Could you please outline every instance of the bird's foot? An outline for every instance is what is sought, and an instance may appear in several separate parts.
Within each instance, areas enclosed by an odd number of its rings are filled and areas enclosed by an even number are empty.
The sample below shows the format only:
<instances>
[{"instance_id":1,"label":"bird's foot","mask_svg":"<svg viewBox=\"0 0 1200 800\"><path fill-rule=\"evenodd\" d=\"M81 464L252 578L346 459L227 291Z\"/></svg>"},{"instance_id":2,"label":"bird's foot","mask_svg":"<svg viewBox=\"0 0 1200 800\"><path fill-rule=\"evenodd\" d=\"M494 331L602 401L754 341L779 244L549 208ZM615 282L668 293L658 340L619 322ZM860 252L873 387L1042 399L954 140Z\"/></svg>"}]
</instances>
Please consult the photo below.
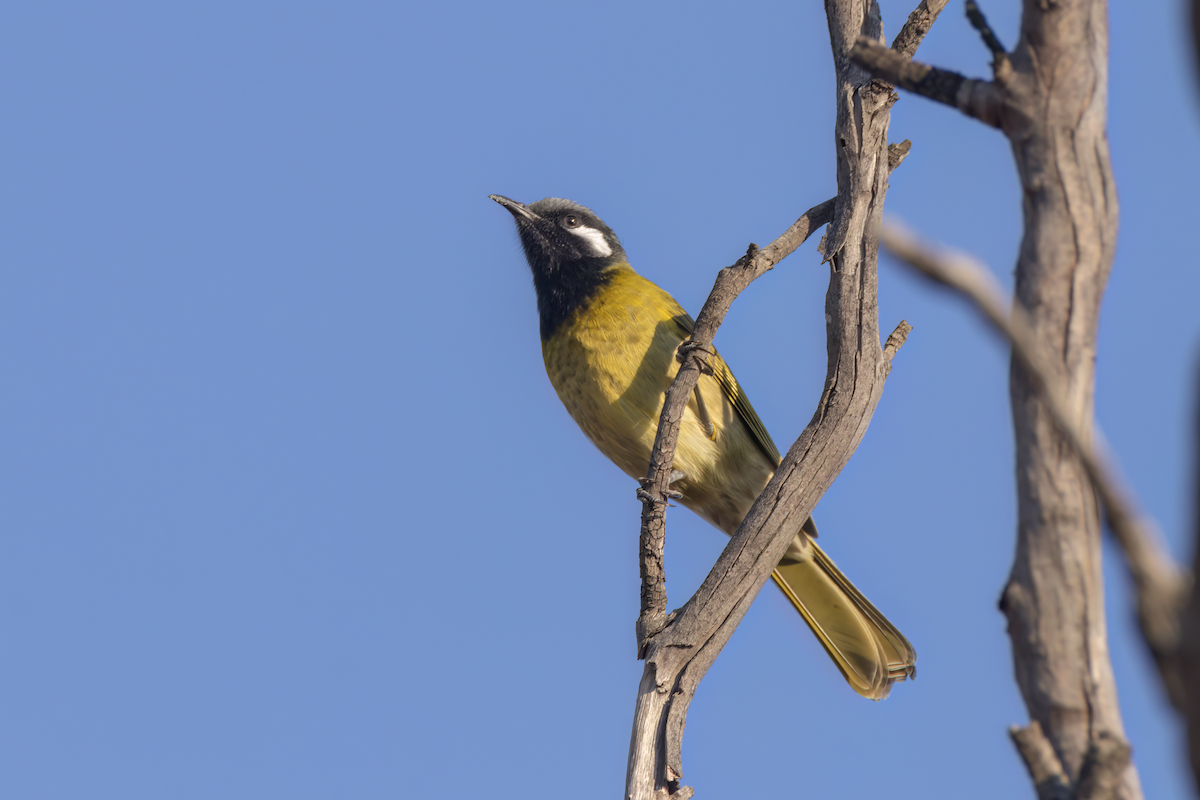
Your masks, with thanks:
<instances>
[{"instance_id":1,"label":"bird's foot","mask_svg":"<svg viewBox=\"0 0 1200 800\"><path fill-rule=\"evenodd\" d=\"M662 505L675 508L674 504L669 502L670 499L678 499L682 497L682 493L669 490L660 497L656 497L650 492L644 489L639 488L636 493L638 500L644 503L651 503L655 505Z\"/></svg>"},{"instance_id":2,"label":"bird's foot","mask_svg":"<svg viewBox=\"0 0 1200 800\"><path fill-rule=\"evenodd\" d=\"M682 498L683 493L669 488L671 484L686 477L686 473L673 468L668 480L668 488L661 497L656 497L647 489L652 483L644 477L639 479L640 486L635 494L640 501L666 505L674 507L669 500Z\"/></svg>"},{"instance_id":3,"label":"bird's foot","mask_svg":"<svg viewBox=\"0 0 1200 800\"><path fill-rule=\"evenodd\" d=\"M689 339L680 344L676 352L676 358L679 363L685 363L688 356L694 358L702 374L710 375L714 374L712 368L706 361L706 357L715 354L711 349ZM696 353L703 353L703 356Z\"/></svg>"}]
</instances>

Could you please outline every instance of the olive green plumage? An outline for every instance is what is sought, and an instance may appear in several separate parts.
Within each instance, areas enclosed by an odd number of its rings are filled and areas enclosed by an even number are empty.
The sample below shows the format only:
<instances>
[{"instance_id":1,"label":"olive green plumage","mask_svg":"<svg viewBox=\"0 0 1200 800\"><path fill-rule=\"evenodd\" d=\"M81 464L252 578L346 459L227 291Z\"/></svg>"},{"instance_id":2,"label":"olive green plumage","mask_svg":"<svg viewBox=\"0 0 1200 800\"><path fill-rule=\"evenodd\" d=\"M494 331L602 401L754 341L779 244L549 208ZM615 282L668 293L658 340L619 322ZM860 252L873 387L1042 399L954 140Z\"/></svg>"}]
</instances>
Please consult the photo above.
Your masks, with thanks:
<instances>
[{"instance_id":1,"label":"olive green plumage","mask_svg":"<svg viewBox=\"0 0 1200 800\"><path fill-rule=\"evenodd\" d=\"M552 197L527 206L493 194L514 216L537 291L543 354L547 373L561 401L588 438L625 473L636 478L646 473L666 390L677 372L676 348L690 336L693 321L670 295L632 270L616 236L590 209ZM682 474L671 486L683 494L679 502L731 536L781 461L777 449L724 360L715 352L708 360L714 374L702 376L685 413L673 466ZM842 574L814 540L817 531L809 519L771 576L809 625L853 689L867 698L883 699L895 681L914 676L916 653L907 641Z\"/></svg>"}]
</instances>

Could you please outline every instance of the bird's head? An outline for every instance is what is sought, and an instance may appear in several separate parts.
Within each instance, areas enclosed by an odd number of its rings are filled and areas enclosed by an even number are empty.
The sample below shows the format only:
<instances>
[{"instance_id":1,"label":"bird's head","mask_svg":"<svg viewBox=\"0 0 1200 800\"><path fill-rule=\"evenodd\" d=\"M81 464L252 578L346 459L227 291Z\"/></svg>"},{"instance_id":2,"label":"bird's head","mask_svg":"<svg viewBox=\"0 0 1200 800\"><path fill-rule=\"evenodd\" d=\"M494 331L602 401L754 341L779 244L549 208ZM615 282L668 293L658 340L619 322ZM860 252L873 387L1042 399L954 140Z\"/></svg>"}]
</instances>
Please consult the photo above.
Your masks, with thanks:
<instances>
[{"instance_id":1,"label":"bird's head","mask_svg":"<svg viewBox=\"0 0 1200 800\"><path fill-rule=\"evenodd\" d=\"M596 270L626 260L623 248L613 231L589 209L572 201L559 198L545 198L527 206L504 196L490 195L489 197L507 209L514 217L527 260L535 274L552 275L567 270L579 269Z\"/></svg>"},{"instance_id":2,"label":"bird's head","mask_svg":"<svg viewBox=\"0 0 1200 800\"><path fill-rule=\"evenodd\" d=\"M548 340L559 326L607 285L612 275L611 268L626 261L624 250L613 231L590 210L574 202L559 198L548 198L526 205L499 195L488 196L507 209L514 217L536 290L543 340Z\"/></svg>"}]
</instances>

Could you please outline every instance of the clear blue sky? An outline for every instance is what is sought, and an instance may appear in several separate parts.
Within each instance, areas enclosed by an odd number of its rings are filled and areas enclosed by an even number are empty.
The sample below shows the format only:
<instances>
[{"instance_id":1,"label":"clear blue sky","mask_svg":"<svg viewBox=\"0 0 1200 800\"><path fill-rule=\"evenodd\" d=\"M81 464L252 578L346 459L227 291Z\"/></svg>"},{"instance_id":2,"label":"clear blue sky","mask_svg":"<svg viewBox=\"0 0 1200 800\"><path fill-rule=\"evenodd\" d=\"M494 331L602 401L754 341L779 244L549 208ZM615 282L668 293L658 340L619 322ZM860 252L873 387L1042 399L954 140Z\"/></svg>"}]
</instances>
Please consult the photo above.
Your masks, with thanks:
<instances>
[{"instance_id":1,"label":"clear blue sky","mask_svg":"<svg viewBox=\"0 0 1200 800\"><path fill-rule=\"evenodd\" d=\"M40 3L11 6L0 34L3 236L0 240L0 526L0 796L8 798L381 798L457 796L480 788L492 797L619 797L639 664L634 658L637 581L635 487L588 444L561 407L542 371L532 287L508 215L485 196L567 196L591 207L620 234L635 266L696 312L719 269L834 192L833 77L821 3L241 3ZM997 601L1013 554L1014 501L1005 351L956 303L886 262L881 267L882 325L914 324L863 446L816 511L826 549L917 646L921 676L878 705L853 695L779 593L765 591L699 690L684 743L685 779L705 797L742 797L768 785L789 797L1028 797L1033 793L1004 731L1025 720ZM1178 4L1114 4L1110 136L1122 210L1118 258L1102 318L1097 415L1137 490L1180 554L1190 554L1190 415L1200 323L1195 243L1200 121ZM894 177L887 208L919 230L980 255L1008 282L1020 235L1020 194L1002 135L920 98L904 97L893 110L892 140L913 139L913 153ZM812 242L751 288L736 304L717 340L781 447L802 430L822 389L824 272ZM1112 558L1107 569L1112 649L1125 719L1149 797L1186 796L1180 735L1133 629L1125 575ZM672 606L687 599L726 540L680 508L669 516L668 585ZM953 3L927 40L921 58L984 76L988 54ZM1004 43L1016 42L1017 2L985 4ZM891 35L912 8L884 0Z\"/></svg>"}]
</instances>

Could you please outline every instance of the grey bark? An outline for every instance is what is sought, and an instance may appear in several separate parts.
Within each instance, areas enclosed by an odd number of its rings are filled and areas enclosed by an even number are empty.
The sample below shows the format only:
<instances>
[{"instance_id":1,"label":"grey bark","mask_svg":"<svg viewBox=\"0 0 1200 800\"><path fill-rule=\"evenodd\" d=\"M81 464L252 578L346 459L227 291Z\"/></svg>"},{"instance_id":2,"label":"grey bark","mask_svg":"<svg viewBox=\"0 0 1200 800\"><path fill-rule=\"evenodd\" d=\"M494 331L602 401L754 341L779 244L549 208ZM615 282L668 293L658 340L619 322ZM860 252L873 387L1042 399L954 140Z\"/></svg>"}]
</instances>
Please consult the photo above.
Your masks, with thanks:
<instances>
[{"instance_id":1,"label":"grey bark","mask_svg":"<svg viewBox=\"0 0 1200 800\"><path fill-rule=\"evenodd\" d=\"M1117 225L1117 205L1105 131L1107 107L1107 20L1104 0L1024 0L1020 39L1011 54L996 53L992 81L968 80L952 72L902 63L869 42L861 42L854 56L879 77L948 104L1002 130L1010 140L1022 185L1025 231L1016 270L1015 299L1026 313L1035 338L1055 354L1068 412L1083 431L1091 431L1096 337L1100 303L1112 263ZM1016 444L1018 519L1016 558L1000 604L1008 619L1016 677L1032 721L1037 722L1077 795L1141 798L1138 776L1129 759L1107 647L1100 556L1100 519L1095 492L1074 450L1063 439L1026 369L1014 358L1010 386ZM1110 767L1120 761L1120 779L1111 780Z\"/></svg>"},{"instance_id":2,"label":"grey bark","mask_svg":"<svg viewBox=\"0 0 1200 800\"><path fill-rule=\"evenodd\" d=\"M1096 339L1100 304L1113 260L1118 210L1105 130L1107 110L1107 5L1097 0L1075 0L1044 9L1033 0L1025 3L1021 37L1011 58L1012 71L1001 116L1002 128L1010 139L1024 191L1025 232L1016 269L1015 298L1027 311L1036 338L1060 353L1069 408L1080 422L1090 428L1093 414ZM1025 370L1014 360L1010 385L1016 443L1018 507L1017 554L1000 606L1008 618L1017 680L1032 718L1039 722L1073 782L1079 781L1090 744L1124 734L1107 646L1100 553L1100 521L1095 494L1075 454L1065 447ZM1135 768L1128 766L1118 796L1131 799L1142 796Z\"/></svg>"},{"instance_id":3,"label":"grey bark","mask_svg":"<svg viewBox=\"0 0 1200 800\"><path fill-rule=\"evenodd\" d=\"M1019 362L1062 437L1079 459L1103 507L1106 520L1123 555L1133 581L1139 620L1143 636L1155 660L1168 696L1181 712L1185 712L1185 686L1193 665L1183 664L1189 655L1188 642L1180 643L1180 613L1191 584L1191 573L1174 562L1154 522L1142 512L1131 486L1124 482L1098 432L1092 433L1070 409L1058 359L1037 340L1023 306L1011 307L995 279L984 265L965 255L947 252L917 238L895 221L885 223L881 242L900 262L964 297L1011 344L1014 361ZM1012 737L1043 800L1072 797L1072 790L1060 761L1036 720L1024 729L1012 729ZM1102 735L1090 743L1073 797L1110 796L1131 755L1127 744L1112 735Z\"/></svg>"},{"instance_id":4,"label":"grey bark","mask_svg":"<svg viewBox=\"0 0 1200 800\"><path fill-rule=\"evenodd\" d=\"M673 494L670 489L672 462L678 441L684 411L701 374L708 370L703 356L734 300L752 282L801 245L814 231L832 220L835 198L812 207L766 248L760 250L752 243L746 255L731 267L721 270L710 294L695 321L691 337L679 350L680 369L666 394L647 473L637 496L643 503L640 538L641 609L637 623L638 657L644 658L649 638L667 626L665 579L663 563L665 542L665 507ZM896 163L907 153L907 146L895 145Z\"/></svg>"},{"instance_id":5,"label":"grey bark","mask_svg":"<svg viewBox=\"0 0 1200 800\"><path fill-rule=\"evenodd\" d=\"M892 359L910 329L905 322L881 345L878 323L876 267L880 221L889 170L903 159L906 147L887 148L887 130L893 94L850 61L850 51L858 36L882 36L878 6L871 0L826 0L837 81L838 195L830 207L816 207L767 249L753 248L732 268L723 271L696 323L691 341L681 348L681 369L666 398L648 476L638 494L643 503L642 556L642 612L638 622L639 653L645 660L632 731L625 794L634 800L690 797L693 789L682 785L681 742L689 704L700 682L815 505L857 448L878 402ZM814 218L833 212L823 251L832 268L826 302L828 366L824 391L810 423L795 442L698 591L682 608L667 616L661 557L665 531L663 515L679 418L703 366L703 355L735 293L797 246L815 226ZM937 7L905 25L913 50L944 3L922 3Z\"/></svg>"}]
</instances>

